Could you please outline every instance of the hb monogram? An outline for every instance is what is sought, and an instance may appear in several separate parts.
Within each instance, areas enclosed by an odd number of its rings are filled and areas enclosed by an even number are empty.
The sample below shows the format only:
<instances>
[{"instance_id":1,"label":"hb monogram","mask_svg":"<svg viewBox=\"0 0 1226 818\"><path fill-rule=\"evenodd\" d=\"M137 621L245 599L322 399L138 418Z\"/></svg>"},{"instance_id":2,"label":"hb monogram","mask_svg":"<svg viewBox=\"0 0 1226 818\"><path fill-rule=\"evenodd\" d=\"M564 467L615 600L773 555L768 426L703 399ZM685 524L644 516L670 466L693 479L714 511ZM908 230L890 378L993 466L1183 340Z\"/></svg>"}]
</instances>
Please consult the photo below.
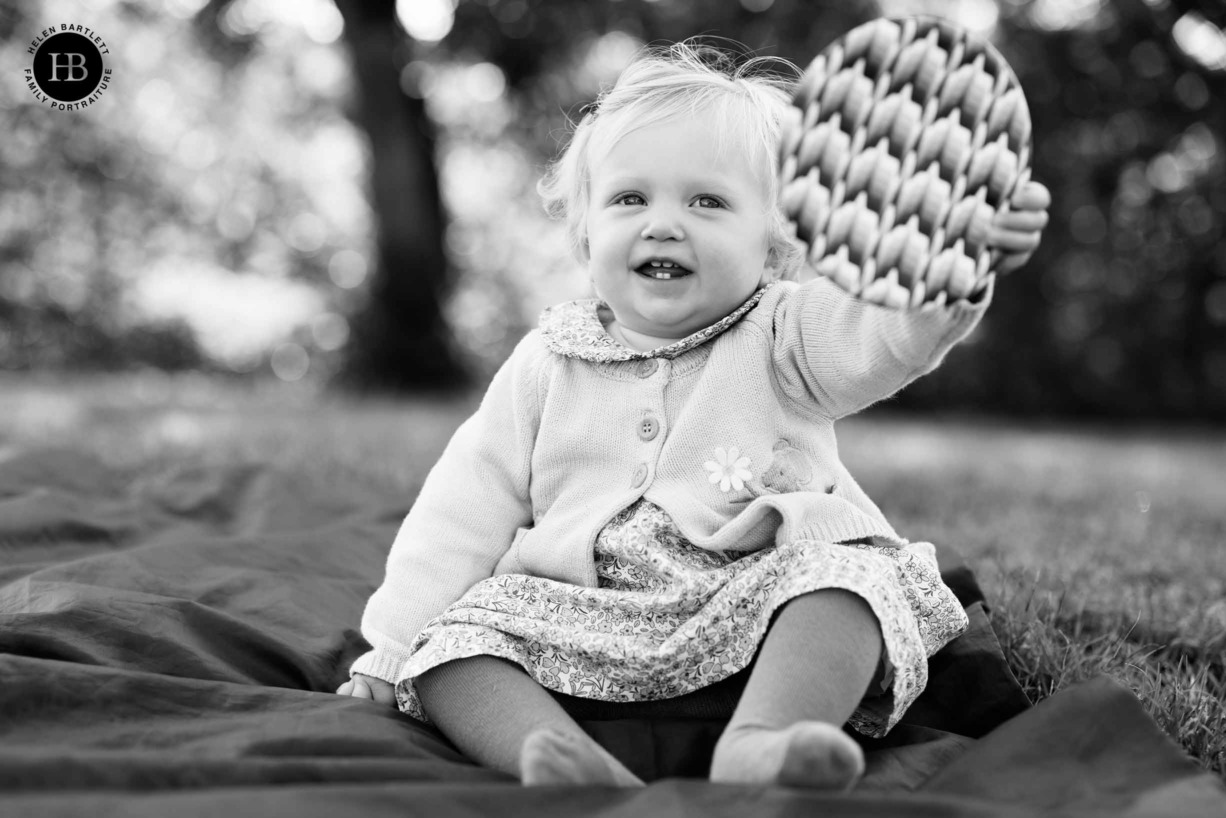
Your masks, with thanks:
<instances>
[{"instance_id":1,"label":"hb monogram","mask_svg":"<svg viewBox=\"0 0 1226 818\"><path fill-rule=\"evenodd\" d=\"M27 50L34 57L26 73L26 85L39 101L60 110L79 110L96 102L100 93L107 88L113 78L112 71L105 63L103 54L110 54L110 50L98 35L84 26L64 24L58 33L52 27L39 32L44 38L36 39Z\"/></svg>"},{"instance_id":2,"label":"hb monogram","mask_svg":"<svg viewBox=\"0 0 1226 818\"><path fill-rule=\"evenodd\" d=\"M55 52L48 55L51 59L51 74L47 81L68 81L75 82L84 80L89 76L86 67L86 58L84 54L78 53L61 53ZM67 76L62 78L58 75L61 68L67 68ZM60 57L69 58L65 63L61 63ZM80 76L76 73L79 68Z\"/></svg>"}]
</instances>

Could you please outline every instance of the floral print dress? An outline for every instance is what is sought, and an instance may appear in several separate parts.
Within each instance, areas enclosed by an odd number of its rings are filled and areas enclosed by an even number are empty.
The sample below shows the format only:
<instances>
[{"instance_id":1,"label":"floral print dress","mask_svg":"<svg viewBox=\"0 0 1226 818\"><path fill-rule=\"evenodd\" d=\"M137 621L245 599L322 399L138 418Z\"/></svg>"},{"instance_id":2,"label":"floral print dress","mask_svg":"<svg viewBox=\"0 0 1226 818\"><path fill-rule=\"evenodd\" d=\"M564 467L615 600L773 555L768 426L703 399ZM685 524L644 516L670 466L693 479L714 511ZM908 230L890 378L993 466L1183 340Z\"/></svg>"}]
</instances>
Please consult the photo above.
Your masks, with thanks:
<instances>
[{"instance_id":1,"label":"floral print dress","mask_svg":"<svg viewBox=\"0 0 1226 818\"><path fill-rule=\"evenodd\" d=\"M750 552L712 552L694 546L683 537L665 510L642 499L620 512L603 528L594 544L598 587L585 587L519 574L503 574L481 581L421 631L395 689L401 710L427 722L412 679L445 662L477 655L497 656L520 666L545 688L574 696L617 702L666 699L689 693L733 675L751 664L774 613L795 596L824 589L844 589L865 598L881 625L884 647L882 689L869 692L850 720L851 727L867 735L884 736L923 689L927 678L927 658L966 628L966 614L939 574L932 545L925 543L874 545L870 540L838 544L801 539ZM752 308L761 292L718 324L667 348L641 354L620 346L604 331L594 306L576 311L565 338L553 342L587 359L630 360L636 357L673 357L716 336ZM726 491L749 478L748 465L735 449L727 449L705 464L711 481Z\"/></svg>"}]
</instances>

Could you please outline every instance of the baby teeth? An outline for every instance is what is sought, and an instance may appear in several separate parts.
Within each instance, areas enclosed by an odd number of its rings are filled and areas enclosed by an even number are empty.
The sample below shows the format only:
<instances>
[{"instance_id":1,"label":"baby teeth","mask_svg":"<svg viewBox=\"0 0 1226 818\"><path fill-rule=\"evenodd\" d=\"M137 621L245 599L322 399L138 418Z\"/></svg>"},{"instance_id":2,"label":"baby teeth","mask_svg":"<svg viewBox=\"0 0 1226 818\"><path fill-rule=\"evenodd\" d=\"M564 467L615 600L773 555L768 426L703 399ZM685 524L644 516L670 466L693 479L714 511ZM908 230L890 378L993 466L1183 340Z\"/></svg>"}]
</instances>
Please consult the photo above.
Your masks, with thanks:
<instances>
[{"instance_id":1,"label":"baby teeth","mask_svg":"<svg viewBox=\"0 0 1226 818\"><path fill-rule=\"evenodd\" d=\"M660 280L667 280L684 275L685 271L677 264L671 261L659 260L651 260L645 264L641 271L653 278ZM672 270L677 270L677 272L668 272Z\"/></svg>"}]
</instances>

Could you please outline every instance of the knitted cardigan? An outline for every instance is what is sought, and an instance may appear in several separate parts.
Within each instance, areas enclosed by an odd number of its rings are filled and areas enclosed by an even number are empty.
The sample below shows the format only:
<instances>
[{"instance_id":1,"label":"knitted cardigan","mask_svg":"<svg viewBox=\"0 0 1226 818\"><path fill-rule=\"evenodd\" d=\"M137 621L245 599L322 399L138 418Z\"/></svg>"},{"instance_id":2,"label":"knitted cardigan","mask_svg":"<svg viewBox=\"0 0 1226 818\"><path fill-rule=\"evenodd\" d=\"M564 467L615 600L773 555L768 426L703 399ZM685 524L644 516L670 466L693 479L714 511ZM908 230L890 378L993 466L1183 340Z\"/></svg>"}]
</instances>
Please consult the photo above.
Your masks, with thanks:
<instances>
[{"instance_id":1,"label":"knitted cardigan","mask_svg":"<svg viewBox=\"0 0 1226 818\"><path fill-rule=\"evenodd\" d=\"M642 498L663 508L692 544L714 550L753 550L787 539L806 538L834 543L869 538L879 544L906 545L840 462L832 422L887 397L938 365L948 350L974 328L991 300L992 282L977 301L894 311L855 299L820 277L803 284L783 282L768 286L730 328L670 359L635 353L611 342L601 325L596 301L574 302L548 310L496 374L475 414L461 425L425 481L390 550L384 582L368 600L361 629L372 647L350 670L397 683L413 639L424 626L480 580L500 573L523 573L589 587L597 586L593 547L598 533L616 513Z\"/></svg>"}]
</instances>

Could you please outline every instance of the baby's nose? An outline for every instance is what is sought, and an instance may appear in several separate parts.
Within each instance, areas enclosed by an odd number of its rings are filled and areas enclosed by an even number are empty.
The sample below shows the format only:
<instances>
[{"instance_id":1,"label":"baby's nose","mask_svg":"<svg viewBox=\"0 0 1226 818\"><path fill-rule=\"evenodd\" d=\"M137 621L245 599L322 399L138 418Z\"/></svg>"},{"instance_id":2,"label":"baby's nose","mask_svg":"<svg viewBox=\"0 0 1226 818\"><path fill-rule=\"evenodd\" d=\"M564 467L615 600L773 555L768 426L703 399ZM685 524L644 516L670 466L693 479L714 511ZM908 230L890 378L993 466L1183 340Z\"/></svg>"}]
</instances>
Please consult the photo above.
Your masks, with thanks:
<instances>
[{"instance_id":1,"label":"baby's nose","mask_svg":"<svg viewBox=\"0 0 1226 818\"><path fill-rule=\"evenodd\" d=\"M685 235L680 216L675 210L668 208L657 208L647 214L647 220L640 237L645 239L664 240L679 240L684 239Z\"/></svg>"}]
</instances>

